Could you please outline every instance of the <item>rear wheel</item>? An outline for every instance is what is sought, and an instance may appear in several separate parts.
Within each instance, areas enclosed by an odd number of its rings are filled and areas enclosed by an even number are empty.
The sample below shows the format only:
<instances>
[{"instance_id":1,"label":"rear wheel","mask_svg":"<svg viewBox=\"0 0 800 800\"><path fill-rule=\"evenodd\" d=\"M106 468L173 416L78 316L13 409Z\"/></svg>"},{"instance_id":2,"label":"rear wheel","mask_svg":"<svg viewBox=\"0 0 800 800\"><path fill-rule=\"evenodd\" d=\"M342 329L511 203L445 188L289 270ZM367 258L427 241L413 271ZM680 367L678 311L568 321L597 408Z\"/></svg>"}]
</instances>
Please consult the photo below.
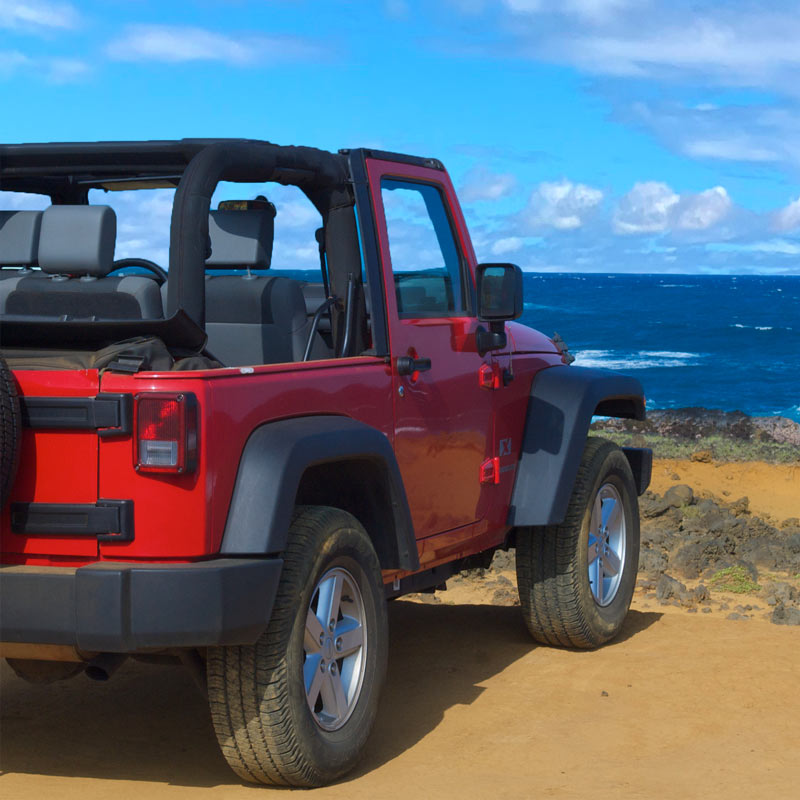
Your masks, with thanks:
<instances>
[{"instance_id":1,"label":"rear wheel","mask_svg":"<svg viewBox=\"0 0 800 800\"><path fill-rule=\"evenodd\" d=\"M19 461L19 454L21 435L21 422L20 407L14 378L5 361L0 357L0 508L4 508L10 494L16 474Z\"/></svg>"},{"instance_id":2,"label":"rear wheel","mask_svg":"<svg viewBox=\"0 0 800 800\"><path fill-rule=\"evenodd\" d=\"M638 503L634 480L627 458L617 446L601 438L590 437L587 441L564 522L559 525L522 529L517 533L517 575L522 611L532 636L542 643L584 648L595 647L613 638L621 628L630 606L638 567L639 539Z\"/></svg>"},{"instance_id":3,"label":"rear wheel","mask_svg":"<svg viewBox=\"0 0 800 800\"><path fill-rule=\"evenodd\" d=\"M249 782L312 787L325 784L347 773L360 758L376 715L378 698L386 670L388 629L379 562L366 532L353 516L337 509L310 506L297 509L290 531L278 593L269 626L254 646L210 648L207 665L209 696L214 727L225 758L238 775Z\"/></svg>"}]
</instances>

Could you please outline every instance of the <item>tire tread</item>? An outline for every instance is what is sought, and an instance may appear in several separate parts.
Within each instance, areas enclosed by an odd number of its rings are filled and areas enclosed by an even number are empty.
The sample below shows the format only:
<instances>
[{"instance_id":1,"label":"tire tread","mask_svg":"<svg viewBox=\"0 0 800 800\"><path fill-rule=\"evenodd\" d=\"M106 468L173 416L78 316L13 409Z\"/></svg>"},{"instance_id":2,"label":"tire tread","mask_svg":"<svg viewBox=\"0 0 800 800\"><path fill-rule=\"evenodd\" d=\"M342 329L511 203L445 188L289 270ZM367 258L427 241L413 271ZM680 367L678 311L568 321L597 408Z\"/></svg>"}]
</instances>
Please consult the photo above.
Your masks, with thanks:
<instances>
[{"instance_id":1,"label":"tire tread","mask_svg":"<svg viewBox=\"0 0 800 800\"><path fill-rule=\"evenodd\" d=\"M576 554L584 516L598 470L610 453L618 449L613 443L598 437L589 437L578 469L564 522L558 524L537 527L518 532L517 540L517 575L521 606L528 629L535 640L545 644L578 648L594 648L607 641L593 629L581 603L580 586L584 576L578 573L578 561Z\"/></svg>"},{"instance_id":2,"label":"tire tread","mask_svg":"<svg viewBox=\"0 0 800 800\"><path fill-rule=\"evenodd\" d=\"M304 754L291 717L288 674L285 652L294 623L296 599L304 584L308 558L316 543L329 527L333 514L340 522L343 512L326 507L306 506L297 508L292 519L287 547L283 554L284 564L268 629L253 646L209 648L207 669L209 699L213 724L225 759L240 778L252 783L306 787L318 786L330 780L330 776L322 773Z\"/></svg>"}]
</instances>

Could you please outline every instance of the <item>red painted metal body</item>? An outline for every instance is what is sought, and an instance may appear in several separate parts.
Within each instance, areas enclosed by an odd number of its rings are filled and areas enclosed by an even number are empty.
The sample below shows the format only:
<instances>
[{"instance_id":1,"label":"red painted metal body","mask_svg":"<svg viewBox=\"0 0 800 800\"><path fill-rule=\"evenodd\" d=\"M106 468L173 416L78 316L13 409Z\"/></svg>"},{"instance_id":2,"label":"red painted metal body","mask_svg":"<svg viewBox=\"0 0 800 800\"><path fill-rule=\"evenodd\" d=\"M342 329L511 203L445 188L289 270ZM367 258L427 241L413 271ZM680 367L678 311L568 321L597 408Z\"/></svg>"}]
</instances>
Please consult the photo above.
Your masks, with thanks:
<instances>
[{"instance_id":1,"label":"red painted metal body","mask_svg":"<svg viewBox=\"0 0 800 800\"><path fill-rule=\"evenodd\" d=\"M190 372L144 372L133 375L87 371L16 371L21 394L31 397L91 396L103 393L190 392L197 398L199 444L197 469L188 474L135 471L133 435L99 437L96 431L24 430L20 472L11 497L12 502L95 503L100 498L126 498L134 502L136 535L132 542L99 542L94 537L27 536L12 532L7 508L0 519L0 543L5 563L75 565L96 560L159 562L183 562L214 557L219 552L239 462L246 441L254 429L267 422L309 415L347 415L383 432L393 444L412 513L422 570L502 544L531 384L536 371L562 363L562 357L547 337L511 322L508 351L480 356L476 349L476 317L400 319L393 290L385 298L392 358L389 364L382 358L361 357ZM385 286L392 287L391 261L379 187L383 174L437 184L446 198L463 255L473 276L476 260L454 189L444 171L369 159L367 163ZM403 355L432 359L430 371L400 376L395 361ZM481 483L481 464L496 458L496 477ZM386 581L399 574L386 572Z\"/></svg>"}]
</instances>

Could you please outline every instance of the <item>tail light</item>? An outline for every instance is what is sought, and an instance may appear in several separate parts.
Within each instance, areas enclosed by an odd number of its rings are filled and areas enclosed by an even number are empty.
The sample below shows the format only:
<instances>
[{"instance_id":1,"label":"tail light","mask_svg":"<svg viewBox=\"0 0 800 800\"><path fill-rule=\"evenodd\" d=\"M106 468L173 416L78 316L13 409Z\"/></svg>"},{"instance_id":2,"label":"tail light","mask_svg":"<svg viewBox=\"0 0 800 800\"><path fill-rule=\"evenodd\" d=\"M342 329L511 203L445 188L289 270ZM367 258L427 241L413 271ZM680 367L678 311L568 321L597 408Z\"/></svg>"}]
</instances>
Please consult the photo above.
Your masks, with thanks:
<instances>
[{"instance_id":1,"label":"tail light","mask_svg":"<svg viewBox=\"0 0 800 800\"><path fill-rule=\"evenodd\" d=\"M181 473L193 472L197 466L198 443L197 400L192 393L169 394L156 392L136 395L134 440L135 446L134 461L135 469L141 471Z\"/></svg>"}]
</instances>

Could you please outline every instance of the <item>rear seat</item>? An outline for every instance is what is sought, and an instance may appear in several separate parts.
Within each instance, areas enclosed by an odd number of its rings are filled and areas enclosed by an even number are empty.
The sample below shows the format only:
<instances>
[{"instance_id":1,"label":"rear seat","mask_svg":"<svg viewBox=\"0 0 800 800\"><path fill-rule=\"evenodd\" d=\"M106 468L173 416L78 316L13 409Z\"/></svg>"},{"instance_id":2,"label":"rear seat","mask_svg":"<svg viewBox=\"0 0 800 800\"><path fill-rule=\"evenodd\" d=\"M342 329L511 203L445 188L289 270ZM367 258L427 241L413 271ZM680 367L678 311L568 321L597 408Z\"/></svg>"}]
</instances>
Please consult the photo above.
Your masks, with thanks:
<instances>
[{"instance_id":1,"label":"rear seat","mask_svg":"<svg viewBox=\"0 0 800 800\"><path fill-rule=\"evenodd\" d=\"M19 276L6 292L4 280L0 284L0 313L9 316L102 320L125 319L158 319L163 317L160 293L155 281L146 277L107 277L113 267L116 232L116 216L109 206L52 206L42 212L38 244L38 264L48 276L45 280L40 276Z\"/></svg>"},{"instance_id":2,"label":"rear seat","mask_svg":"<svg viewBox=\"0 0 800 800\"><path fill-rule=\"evenodd\" d=\"M9 294L14 291L21 279L42 275L38 271L34 272L31 268L37 265L37 257L42 215L42 211L0 211L0 314L4 314L6 301ZM14 269L1 269L9 267Z\"/></svg>"},{"instance_id":3,"label":"rear seat","mask_svg":"<svg viewBox=\"0 0 800 800\"><path fill-rule=\"evenodd\" d=\"M209 232L212 254L206 262L206 267L217 270L248 269L248 275L206 275L206 326L208 352L227 366L239 366L298 361L302 359L309 330L306 308L300 282L282 277L249 274L250 269L266 270L270 267L272 251L274 224L274 210L270 208L259 209L211 211L209 221Z\"/></svg>"}]
</instances>

